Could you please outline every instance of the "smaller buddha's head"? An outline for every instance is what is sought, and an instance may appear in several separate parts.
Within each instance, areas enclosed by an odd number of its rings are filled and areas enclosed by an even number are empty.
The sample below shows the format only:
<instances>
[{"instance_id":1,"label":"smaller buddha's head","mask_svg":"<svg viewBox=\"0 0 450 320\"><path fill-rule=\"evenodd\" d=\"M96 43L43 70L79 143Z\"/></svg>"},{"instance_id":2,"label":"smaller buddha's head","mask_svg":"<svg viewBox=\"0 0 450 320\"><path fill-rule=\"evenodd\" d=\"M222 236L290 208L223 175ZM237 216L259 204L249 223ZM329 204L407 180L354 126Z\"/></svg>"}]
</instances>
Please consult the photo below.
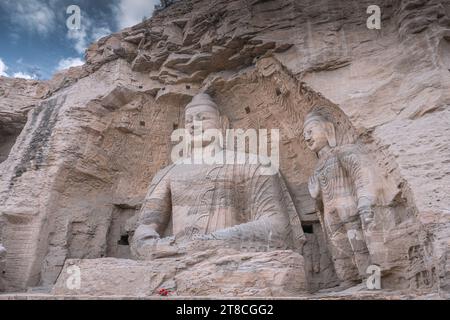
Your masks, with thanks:
<instances>
[{"instance_id":1,"label":"smaller buddha's head","mask_svg":"<svg viewBox=\"0 0 450 320\"><path fill-rule=\"evenodd\" d=\"M318 112L312 111L306 117L304 124L303 135L309 149L317 153L325 149L336 147L336 137L335 128L333 123L329 121Z\"/></svg>"},{"instance_id":2,"label":"smaller buddha's head","mask_svg":"<svg viewBox=\"0 0 450 320\"><path fill-rule=\"evenodd\" d=\"M188 131L192 138L192 143L197 143L204 147L211 143L211 139L204 136L205 131L213 129L221 131L223 128L223 119L221 116L217 106L208 94L202 93L195 96L191 102L185 107L185 129Z\"/></svg>"}]
</instances>

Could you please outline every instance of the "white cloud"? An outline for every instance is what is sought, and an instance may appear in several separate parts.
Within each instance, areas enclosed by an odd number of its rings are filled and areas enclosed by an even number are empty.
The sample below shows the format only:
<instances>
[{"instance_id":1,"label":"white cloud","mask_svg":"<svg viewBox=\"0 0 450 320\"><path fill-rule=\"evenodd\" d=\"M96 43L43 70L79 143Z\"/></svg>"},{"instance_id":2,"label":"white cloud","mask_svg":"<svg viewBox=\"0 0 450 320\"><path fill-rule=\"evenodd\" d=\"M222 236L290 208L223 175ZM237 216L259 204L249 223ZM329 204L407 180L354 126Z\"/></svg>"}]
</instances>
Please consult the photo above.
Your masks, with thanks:
<instances>
[{"instance_id":1,"label":"white cloud","mask_svg":"<svg viewBox=\"0 0 450 320\"><path fill-rule=\"evenodd\" d=\"M36 79L39 77L35 74L31 74L23 72L14 72L11 77L14 78L20 78L29 80ZM0 57L0 76L9 77L11 76L7 73L5 72L9 69Z\"/></svg>"},{"instance_id":2,"label":"white cloud","mask_svg":"<svg viewBox=\"0 0 450 320\"><path fill-rule=\"evenodd\" d=\"M68 30L67 37L69 40L73 40L73 45L75 49L79 54L83 54L87 48L89 44L89 40L87 30L85 26L84 26L79 30Z\"/></svg>"},{"instance_id":3,"label":"white cloud","mask_svg":"<svg viewBox=\"0 0 450 320\"><path fill-rule=\"evenodd\" d=\"M26 73L20 72L16 72L18 73L14 73L13 76L15 78L20 78L24 79L31 80L37 79L37 76L35 75L31 75Z\"/></svg>"},{"instance_id":4,"label":"white cloud","mask_svg":"<svg viewBox=\"0 0 450 320\"><path fill-rule=\"evenodd\" d=\"M25 1L9 0L1 0L0 6L4 9L13 25L31 32L35 32L45 36L54 29L56 25L56 15L54 9L53 11L47 2L42 0L29 0Z\"/></svg>"},{"instance_id":5,"label":"white cloud","mask_svg":"<svg viewBox=\"0 0 450 320\"><path fill-rule=\"evenodd\" d=\"M112 33L112 32L108 26L95 26L93 21L89 17L83 16L81 23L81 29L77 30L68 30L67 34L67 38L73 41L73 46L78 54L84 54L85 51L91 43L96 41L103 37L108 35Z\"/></svg>"},{"instance_id":6,"label":"white cloud","mask_svg":"<svg viewBox=\"0 0 450 320\"><path fill-rule=\"evenodd\" d=\"M92 31L92 22L90 18L85 15L82 15L81 24L80 29L76 30L67 30L67 38L73 41L73 46L78 54L84 54L85 50L86 50L90 43L91 38L90 34Z\"/></svg>"},{"instance_id":7,"label":"white cloud","mask_svg":"<svg viewBox=\"0 0 450 320\"><path fill-rule=\"evenodd\" d=\"M111 34L112 32L109 27L97 27L92 29L92 39L95 41L97 41L103 37Z\"/></svg>"},{"instance_id":8,"label":"white cloud","mask_svg":"<svg viewBox=\"0 0 450 320\"><path fill-rule=\"evenodd\" d=\"M72 67L75 67L83 65L85 63L82 59L78 58L67 58L65 59L61 59L58 64L57 71L62 71L60 70L68 69Z\"/></svg>"},{"instance_id":9,"label":"white cloud","mask_svg":"<svg viewBox=\"0 0 450 320\"><path fill-rule=\"evenodd\" d=\"M1 58L0 59L0 76L8 77L8 74L6 72L8 68L5 64Z\"/></svg>"},{"instance_id":10,"label":"white cloud","mask_svg":"<svg viewBox=\"0 0 450 320\"><path fill-rule=\"evenodd\" d=\"M154 6L161 2L158 0L118 0L118 4L114 8L115 14L115 18L119 28L122 29L132 26L141 22L144 17L150 17L154 10Z\"/></svg>"},{"instance_id":11,"label":"white cloud","mask_svg":"<svg viewBox=\"0 0 450 320\"><path fill-rule=\"evenodd\" d=\"M18 28L23 29L31 33L37 33L45 36L58 28L66 28L65 19L68 17L65 10L68 5L66 1L58 0L0 0L0 9L4 10L9 18L11 24ZM81 24L81 30L67 30L67 38L72 41L73 47L79 54L83 54L91 42L95 41L102 37L111 33L111 30L106 26L99 26L94 23L91 18L85 15L82 9ZM10 33L13 42L19 41L19 33Z\"/></svg>"}]
</instances>

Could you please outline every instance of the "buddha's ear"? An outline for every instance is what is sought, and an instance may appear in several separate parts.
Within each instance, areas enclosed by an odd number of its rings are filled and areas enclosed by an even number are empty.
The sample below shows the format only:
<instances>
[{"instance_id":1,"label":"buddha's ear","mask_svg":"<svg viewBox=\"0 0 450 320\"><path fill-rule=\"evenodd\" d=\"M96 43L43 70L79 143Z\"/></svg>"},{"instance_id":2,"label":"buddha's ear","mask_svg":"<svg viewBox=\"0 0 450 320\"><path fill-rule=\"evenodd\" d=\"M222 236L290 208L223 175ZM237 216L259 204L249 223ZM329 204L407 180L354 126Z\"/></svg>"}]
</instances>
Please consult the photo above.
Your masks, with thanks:
<instances>
[{"instance_id":1,"label":"buddha's ear","mask_svg":"<svg viewBox=\"0 0 450 320\"><path fill-rule=\"evenodd\" d=\"M228 134L227 130L231 128L230 126L230 122L228 117L224 115L221 115L220 118L220 122L222 131L222 135L220 144L222 148L223 148L227 147L224 145L227 143L228 139L227 133Z\"/></svg>"},{"instance_id":2,"label":"buddha's ear","mask_svg":"<svg viewBox=\"0 0 450 320\"><path fill-rule=\"evenodd\" d=\"M226 130L230 129L230 122L228 117L224 115L221 115L220 117L220 121L222 129L223 132L226 133Z\"/></svg>"},{"instance_id":3,"label":"buddha's ear","mask_svg":"<svg viewBox=\"0 0 450 320\"><path fill-rule=\"evenodd\" d=\"M327 122L325 125L326 136L328 141L329 146L333 148L334 146L335 148L337 144L336 141L336 136L335 129L334 125L330 122Z\"/></svg>"}]
</instances>

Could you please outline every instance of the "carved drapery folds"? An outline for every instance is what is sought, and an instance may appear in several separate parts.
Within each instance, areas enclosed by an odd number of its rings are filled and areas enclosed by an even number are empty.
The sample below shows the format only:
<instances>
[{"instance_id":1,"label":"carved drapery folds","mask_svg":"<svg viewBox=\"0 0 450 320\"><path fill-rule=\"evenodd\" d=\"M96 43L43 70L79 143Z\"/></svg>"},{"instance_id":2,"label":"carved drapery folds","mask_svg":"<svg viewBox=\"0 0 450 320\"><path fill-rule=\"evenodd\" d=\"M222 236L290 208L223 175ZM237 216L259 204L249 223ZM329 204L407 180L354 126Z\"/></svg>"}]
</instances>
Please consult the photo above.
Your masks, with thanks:
<instances>
[{"instance_id":1,"label":"carved drapery folds","mask_svg":"<svg viewBox=\"0 0 450 320\"><path fill-rule=\"evenodd\" d=\"M320 210L320 220L325 233L338 278L344 282L360 280L365 277L368 266L374 264L386 269L390 269L391 251L385 245L386 236L401 223L394 204L396 195L398 191L388 179L384 176L374 160L365 149L364 145L357 139L353 129L343 114L331 107L326 106L314 107L306 117L304 124L304 138L309 148L317 154L318 162L309 180L309 189L312 196L317 200Z\"/></svg>"},{"instance_id":2,"label":"carved drapery folds","mask_svg":"<svg viewBox=\"0 0 450 320\"><path fill-rule=\"evenodd\" d=\"M264 247L264 251L280 249L294 249L301 253L304 237L300 224L299 217L288 191L280 174L263 175L263 164L204 164L200 165L176 163L162 170L153 180L139 216L138 225L132 240L132 246L135 256L145 259L148 251L141 249L153 245L165 235L174 236L178 241L185 242L193 240L215 240L238 244L240 248L254 242L259 243L256 247ZM186 118L210 117L209 122L202 120L204 129L209 125L214 129L220 130L221 116L217 106L207 94L198 94L186 108ZM185 130L191 129L194 125L187 120ZM219 146L220 151L217 157L223 157L224 150ZM207 147L201 141L202 149Z\"/></svg>"}]
</instances>

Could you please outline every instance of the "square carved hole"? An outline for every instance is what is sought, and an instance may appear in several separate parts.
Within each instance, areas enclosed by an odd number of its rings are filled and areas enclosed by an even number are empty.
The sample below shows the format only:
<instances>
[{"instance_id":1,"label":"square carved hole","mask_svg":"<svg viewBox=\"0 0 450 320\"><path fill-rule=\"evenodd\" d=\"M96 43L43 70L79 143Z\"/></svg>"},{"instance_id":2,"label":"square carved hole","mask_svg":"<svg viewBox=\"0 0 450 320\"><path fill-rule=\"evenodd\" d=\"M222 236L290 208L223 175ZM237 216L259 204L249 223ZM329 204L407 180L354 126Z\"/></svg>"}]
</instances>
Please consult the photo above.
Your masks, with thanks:
<instances>
[{"instance_id":1,"label":"square carved hole","mask_svg":"<svg viewBox=\"0 0 450 320\"><path fill-rule=\"evenodd\" d=\"M128 246L129 244L128 235L122 235L119 241L118 240L118 245Z\"/></svg>"},{"instance_id":2,"label":"square carved hole","mask_svg":"<svg viewBox=\"0 0 450 320\"><path fill-rule=\"evenodd\" d=\"M304 233L311 234L313 234L314 233L313 228L313 226L311 225L302 225L302 226Z\"/></svg>"}]
</instances>

